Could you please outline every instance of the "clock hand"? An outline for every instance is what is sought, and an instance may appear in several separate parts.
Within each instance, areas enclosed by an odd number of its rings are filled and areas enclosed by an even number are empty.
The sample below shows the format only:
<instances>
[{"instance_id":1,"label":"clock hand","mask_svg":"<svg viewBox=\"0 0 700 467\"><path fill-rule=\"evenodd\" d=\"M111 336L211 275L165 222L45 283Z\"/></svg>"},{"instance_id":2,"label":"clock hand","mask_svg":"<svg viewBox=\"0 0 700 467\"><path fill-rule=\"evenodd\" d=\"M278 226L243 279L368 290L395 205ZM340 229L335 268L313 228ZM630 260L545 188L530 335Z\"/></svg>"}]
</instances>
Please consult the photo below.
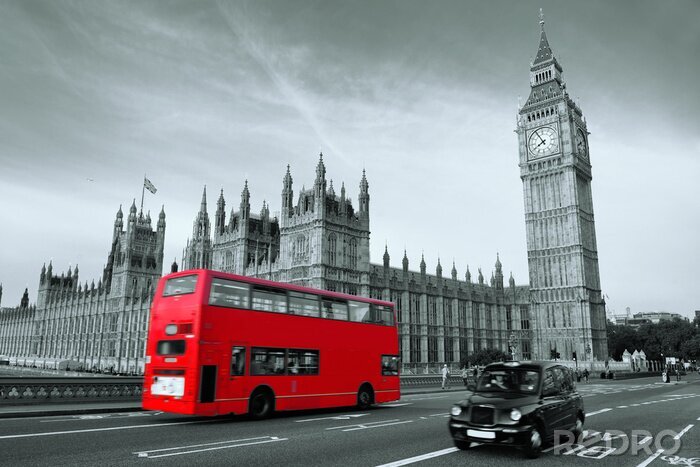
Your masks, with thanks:
<instances>
[{"instance_id":1,"label":"clock hand","mask_svg":"<svg viewBox=\"0 0 700 467\"><path fill-rule=\"evenodd\" d=\"M536 148L540 146L546 142L545 140L541 140L541 141L536 147Z\"/></svg>"}]
</instances>

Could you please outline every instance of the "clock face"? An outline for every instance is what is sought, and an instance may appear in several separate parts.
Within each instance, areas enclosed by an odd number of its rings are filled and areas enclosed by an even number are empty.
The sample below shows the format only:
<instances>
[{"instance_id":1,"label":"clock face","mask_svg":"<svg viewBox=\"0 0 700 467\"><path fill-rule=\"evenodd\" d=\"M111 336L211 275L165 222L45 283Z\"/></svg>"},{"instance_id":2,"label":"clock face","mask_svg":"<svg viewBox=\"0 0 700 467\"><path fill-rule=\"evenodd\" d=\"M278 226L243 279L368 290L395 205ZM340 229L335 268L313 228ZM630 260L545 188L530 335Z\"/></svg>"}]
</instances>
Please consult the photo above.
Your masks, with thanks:
<instances>
[{"instance_id":1,"label":"clock face","mask_svg":"<svg viewBox=\"0 0 700 467\"><path fill-rule=\"evenodd\" d=\"M558 140L558 136L556 130L550 127L541 127L531 133L528 142L528 149L531 154L536 157L541 157L556 153L559 147Z\"/></svg>"},{"instance_id":2,"label":"clock face","mask_svg":"<svg viewBox=\"0 0 700 467\"><path fill-rule=\"evenodd\" d=\"M584 132L579 128L576 133L575 140L575 144L577 151L577 153L583 157L587 157L587 147L586 140Z\"/></svg>"}]
</instances>

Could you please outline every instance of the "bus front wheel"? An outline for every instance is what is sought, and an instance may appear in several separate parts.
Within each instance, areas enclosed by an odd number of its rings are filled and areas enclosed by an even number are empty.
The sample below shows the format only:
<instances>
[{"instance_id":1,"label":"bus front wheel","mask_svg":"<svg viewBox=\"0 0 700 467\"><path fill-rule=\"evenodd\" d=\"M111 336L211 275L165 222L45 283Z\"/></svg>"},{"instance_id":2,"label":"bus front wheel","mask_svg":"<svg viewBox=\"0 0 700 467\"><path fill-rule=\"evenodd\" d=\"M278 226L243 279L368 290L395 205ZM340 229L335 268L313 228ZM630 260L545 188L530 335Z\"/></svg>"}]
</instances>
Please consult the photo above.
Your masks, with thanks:
<instances>
[{"instance_id":1,"label":"bus front wheel","mask_svg":"<svg viewBox=\"0 0 700 467\"><path fill-rule=\"evenodd\" d=\"M373 391L372 387L368 384L363 384L360 388L358 392L357 399L357 404L360 409L367 409L370 405L374 403L374 398Z\"/></svg>"},{"instance_id":2,"label":"bus front wheel","mask_svg":"<svg viewBox=\"0 0 700 467\"><path fill-rule=\"evenodd\" d=\"M249 401L249 416L254 419L263 419L269 417L272 413L274 409L274 402L272 394L268 391L263 389L259 389L252 394Z\"/></svg>"}]
</instances>

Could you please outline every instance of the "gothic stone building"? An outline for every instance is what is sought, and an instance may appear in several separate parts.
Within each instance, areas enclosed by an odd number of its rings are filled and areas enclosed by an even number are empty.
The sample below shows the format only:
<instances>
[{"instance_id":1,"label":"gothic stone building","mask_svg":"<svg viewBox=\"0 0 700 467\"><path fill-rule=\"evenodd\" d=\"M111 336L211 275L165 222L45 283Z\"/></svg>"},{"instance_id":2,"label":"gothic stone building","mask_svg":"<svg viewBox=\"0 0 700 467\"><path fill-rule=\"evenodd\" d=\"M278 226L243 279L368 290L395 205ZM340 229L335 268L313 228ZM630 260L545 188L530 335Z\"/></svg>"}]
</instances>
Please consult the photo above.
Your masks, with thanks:
<instances>
[{"instance_id":1,"label":"gothic stone building","mask_svg":"<svg viewBox=\"0 0 700 467\"><path fill-rule=\"evenodd\" d=\"M153 291L162 271L165 228L165 212L161 210L155 231L152 227L150 215L137 214L135 203L131 206L125 232L123 228L123 214L120 206L114 225L112 244L105 269L97 284L80 284L78 266L59 275L54 274L51 262L41 270L36 307L21 306L19 310L5 311L0 315L0 328L4 334L11 333L0 340L0 353L22 358L23 363L38 366L53 366L61 360L73 360L83 368L124 373L143 373L146 334ZM5 326L8 320L13 326ZM16 319L21 314L21 320Z\"/></svg>"},{"instance_id":2,"label":"gothic stone building","mask_svg":"<svg viewBox=\"0 0 700 467\"><path fill-rule=\"evenodd\" d=\"M511 344L523 358L530 358L529 298L526 287L516 287L511 276L509 288L504 288L501 261L497 258L489 286L485 283L480 269L477 283L473 283L468 268L463 280L458 279L455 264L449 278L443 276L439 259L434 275L426 273L426 264L422 258L419 272L409 271L409 262L405 251L401 268L392 268L387 248L381 264L371 264L369 256L370 221L369 216L369 185L364 170L359 184L358 211L354 210L343 183L339 195L335 192L332 181L327 182L325 163L320 155L312 190L302 189L295 199L292 177L289 166L282 182L282 208L279 218L271 218L268 206L264 203L259 215L251 214L249 186L245 183L238 208L227 215L223 189L218 199L213 232L211 236L205 188L199 210L194 221L192 238L188 240L183 256L183 268L206 268L393 301L397 306L402 360L406 368L456 362L482 348L495 348L508 351Z\"/></svg>"}]
</instances>

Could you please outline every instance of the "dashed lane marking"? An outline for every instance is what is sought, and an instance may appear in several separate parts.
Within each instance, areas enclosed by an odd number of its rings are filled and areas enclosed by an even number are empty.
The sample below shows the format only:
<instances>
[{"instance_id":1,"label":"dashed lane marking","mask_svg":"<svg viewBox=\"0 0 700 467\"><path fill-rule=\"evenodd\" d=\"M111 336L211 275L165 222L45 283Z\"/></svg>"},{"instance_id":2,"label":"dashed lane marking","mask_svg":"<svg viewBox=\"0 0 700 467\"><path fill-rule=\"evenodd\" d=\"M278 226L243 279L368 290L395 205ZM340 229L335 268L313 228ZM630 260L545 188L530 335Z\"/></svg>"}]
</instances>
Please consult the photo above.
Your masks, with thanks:
<instances>
[{"instance_id":1,"label":"dashed lane marking","mask_svg":"<svg viewBox=\"0 0 700 467\"><path fill-rule=\"evenodd\" d=\"M376 467L396 467L414 463L433 458L453 453L458 451L458 448L454 447L445 449L428 453L421 455L396 461L378 466Z\"/></svg>"},{"instance_id":2,"label":"dashed lane marking","mask_svg":"<svg viewBox=\"0 0 700 467\"><path fill-rule=\"evenodd\" d=\"M637 465L636 467L645 467L655 460L660 454L664 452L664 449L658 449L654 454L649 457L643 462ZM695 425L691 424L686 426L683 430L674 436L673 440L678 440L688 431Z\"/></svg>"},{"instance_id":3,"label":"dashed lane marking","mask_svg":"<svg viewBox=\"0 0 700 467\"><path fill-rule=\"evenodd\" d=\"M403 406L412 405L413 403L411 402L407 402L409 403L401 403L385 404L381 404L380 407L399 407Z\"/></svg>"},{"instance_id":4,"label":"dashed lane marking","mask_svg":"<svg viewBox=\"0 0 700 467\"><path fill-rule=\"evenodd\" d=\"M589 417L595 415L613 410L612 408L605 408L594 412L586 413L586 417Z\"/></svg>"},{"instance_id":5,"label":"dashed lane marking","mask_svg":"<svg viewBox=\"0 0 700 467\"><path fill-rule=\"evenodd\" d=\"M327 420L349 420L353 418L356 418L364 416L369 415L368 413L364 413L360 414L349 414L327 417L314 418L310 419L297 420L294 422L299 423L316 421Z\"/></svg>"}]
</instances>

